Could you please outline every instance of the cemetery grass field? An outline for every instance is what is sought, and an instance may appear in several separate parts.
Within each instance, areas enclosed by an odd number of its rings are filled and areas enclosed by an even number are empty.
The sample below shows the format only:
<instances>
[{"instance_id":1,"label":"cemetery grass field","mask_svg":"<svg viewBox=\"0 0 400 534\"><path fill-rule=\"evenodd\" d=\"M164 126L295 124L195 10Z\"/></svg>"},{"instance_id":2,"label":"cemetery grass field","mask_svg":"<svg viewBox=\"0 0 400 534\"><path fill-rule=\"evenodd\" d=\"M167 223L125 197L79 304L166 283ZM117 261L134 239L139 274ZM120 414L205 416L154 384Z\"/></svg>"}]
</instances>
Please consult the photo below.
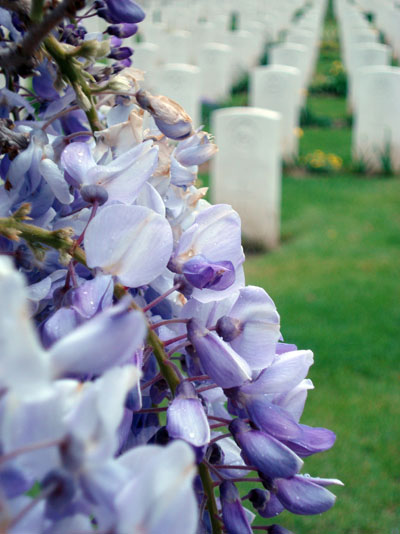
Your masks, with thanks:
<instances>
[{"instance_id":1,"label":"cemetery grass field","mask_svg":"<svg viewBox=\"0 0 400 534\"><path fill-rule=\"evenodd\" d=\"M311 119L322 120L326 124L307 124L302 127L299 161L317 149L337 155L342 161L341 169L325 174L294 166L286 169L282 187L282 242L278 249L269 253L246 252L246 283L264 287L274 300L281 316L281 329L286 341L314 351L315 361L309 375L316 389L310 392L302 420L305 424L330 428L338 435L333 449L306 459L304 472L315 476L340 478L346 486L332 489L339 498L331 511L315 517L295 516L286 511L274 520L298 534L400 534L400 404L399 400L400 354L398 339L400 320L400 176L366 175L351 160L351 122L344 97L321 92L309 94L307 104ZM331 18L326 21L324 42L330 46L321 49L316 76L329 73L333 62L340 60L336 22ZM234 96L230 105L247 105L245 93ZM271 520L257 519L255 525L268 524ZM204 185L208 185L208 175L199 176ZM244 496L252 486L242 488Z\"/></svg>"},{"instance_id":2,"label":"cemetery grass field","mask_svg":"<svg viewBox=\"0 0 400 534\"><path fill-rule=\"evenodd\" d=\"M274 300L281 315L281 329L286 341L314 352L315 362L309 374L316 387L309 394L302 423L330 428L338 435L334 449L305 460L305 472L315 476L340 478L346 486L333 489L338 497L336 505L325 514L313 517L295 516L285 511L275 521L299 534L400 534L400 421L399 384L400 376L398 332L400 323L400 176L367 176L357 171L351 157L351 125L344 98L321 93L309 95L307 105L314 117L328 119L325 126L303 126L300 142L300 159L317 149L338 155L342 160L342 169L326 174L288 169L282 185L282 242L280 248L270 253L246 253L246 282L264 287ZM320 56L316 73L328 73L331 63L339 58L337 49ZM245 95L236 95L231 105L246 105ZM335 23L328 22L329 33L335 36ZM203 174L200 178L204 185L208 185L208 176ZM268 520L257 519L255 525L267 524Z\"/></svg>"},{"instance_id":3,"label":"cemetery grass field","mask_svg":"<svg viewBox=\"0 0 400 534\"><path fill-rule=\"evenodd\" d=\"M247 283L260 285L266 289L274 300L281 315L284 340L314 351L316 361L309 374L317 389L310 392L302 420L305 424L325 426L337 432L337 442L331 451L306 459L306 472L320 476L341 478L346 487L333 490L339 496L335 508L321 516L305 517L282 514L282 524L300 534L398 534L400 526L400 462L398 447L400 440L399 369L399 349L397 341L400 318L399 298L400 232L400 179L358 179L353 176L321 177L298 180L286 177L283 182L282 246L270 254L255 255L247 254L246 269Z\"/></svg>"},{"instance_id":4,"label":"cemetery grass field","mask_svg":"<svg viewBox=\"0 0 400 534\"><path fill-rule=\"evenodd\" d=\"M295 516L285 512L275 521L299 534L396 534L400 533L400 459L398 448L400 442L399 363L400 286L399 281L400 251L400 179L380 177L368 178L340 174L336 175L311 175L301 179L284 176L282 198L282 245L272 253L256 254L246 251L246 283L264 287L274 300L281 315L281 329L286 341L295 344L300 348L313 350L316 359L309 375L316 387L309 394L302 423L334 429L338 440L332 450L305 460L305 472L318 476L340 478L346 485L342 488L333 488L339 499L333 509L322 515L314 517ZM331 139L331 151L340 152ZM266 520L260 520L254 524L265 524ZM203 182L207 184L207 176L203 175Z\"/></svg>"}]
</instances>

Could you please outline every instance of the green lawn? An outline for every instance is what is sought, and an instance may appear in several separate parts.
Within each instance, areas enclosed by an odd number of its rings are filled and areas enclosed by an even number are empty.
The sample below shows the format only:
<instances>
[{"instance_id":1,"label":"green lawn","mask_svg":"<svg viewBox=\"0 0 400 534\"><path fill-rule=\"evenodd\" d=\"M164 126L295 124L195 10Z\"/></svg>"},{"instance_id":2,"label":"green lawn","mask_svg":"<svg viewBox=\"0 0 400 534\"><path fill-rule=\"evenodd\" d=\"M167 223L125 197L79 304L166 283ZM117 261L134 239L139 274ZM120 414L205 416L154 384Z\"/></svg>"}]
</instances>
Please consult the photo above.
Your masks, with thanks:
<instances>
[{"instance_id":1,"label":"green lawn","mask_svg":"<svg viewBox=\"0 0 400 534\"><path fill-rule=\"evenodd\" d=\"M268 254L248 254L245 265L246 282L264 287L275 301L281 316L282 332L286 341L314 351L315 361L310 374L316 389L310 392L302 422L316 426L325 426L337 432L337 442L331 451L306 459L304 471L317 476L341 478L346 487L332 490L339 496L335 507L327 513L316 517L294 516L286 512L274 520L299 534L400 534L400 398L399 393L400 371L400 345L398 341L400 316L400 177L351 175L351 128L346 125L347 115L345 99L326 95L310 95L308 105L312 114L334 120L334 127L305 127L300 143L300 157L318 149L342 157L344 166L342 172L328 175L306 174L299 178L287 176L283 180L282 203L282 242L280 248ZM319 75L328 73L333 61L338 60L337 34L335 23L330 19L325 28L324 45L317 69ZM269 520L256 520L256 525L269 524ZM208 176L203 174L200 179L207 185Z\"/></svg>"},{"instance_id":2,"label":"green lawn","mask_svg":"<svg viewBox=\"0 0 400 534\"><path fill-rule=\"evenodd\" d=\"M300 156L303 156L318 149L326 153L333 153L342 158L344 167L348 169L351 165L352 160L351 155L351 139L352 133L349 127L339 129L329 128L313 128L303 128L304 134L300 141Z\"/></svg>"},{"instance_id":3,"label":"green lawn","mask_svg":"<svg viewBox=\"0 0 400 534\"><path fill-rule=\"evenodd\" d=\"M400 442L399 363L400 353L397 338L400 321L400 292L399 277L400 255L400 180L358 180L351 176L336 178L319 177L302 180L287 178L283 182L282 246L273 253L247 257L246 266L247 283L263 286L274 299L281 315L283 333L287 341L314 350L316 362L310 373L317 389L310 393L303 420L307 424L329 427L337 433L337 443L331 451L306 460L305 472L321 476L338 477L347 485L337 490L338 502L331 512L311 518L282 515L282 524L300 534L316 534L322 532L329 534L397 534L400 521L398 506L400 498L400 462L398 447Z\"/></svg>"},{"instance_id":4,"label":"green lawn","mask_svg":"<svg viewBox=\"0 0 400 534\"><path fill-rule=\"evenodd\" d=\"M347 120L348 116L346 102L345 98L337 98L330 96L317 96L311 95L308 99L308 104L312 111L317 114L331 118L336 120L338 119Z\"/></svg>"}]
</instances>

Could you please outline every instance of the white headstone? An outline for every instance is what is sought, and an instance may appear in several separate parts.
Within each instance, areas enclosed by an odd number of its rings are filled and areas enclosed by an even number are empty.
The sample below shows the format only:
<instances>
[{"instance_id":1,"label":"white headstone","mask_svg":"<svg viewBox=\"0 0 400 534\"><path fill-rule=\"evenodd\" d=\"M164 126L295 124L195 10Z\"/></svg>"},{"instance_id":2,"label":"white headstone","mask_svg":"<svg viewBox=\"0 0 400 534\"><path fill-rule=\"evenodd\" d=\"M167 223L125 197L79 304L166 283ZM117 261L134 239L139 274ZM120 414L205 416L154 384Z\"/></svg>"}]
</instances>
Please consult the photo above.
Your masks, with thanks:
<instances>
[{"instance_id":1,"label":"white headstone","mask_svg":"<svg viewBox=\"0 0 400 534\"><path fill-rule=\"evenodd\" d=\"M231 204L238 212L242 221L242 230L244 237L267 248L274 248L279 244L280 224L281 178L280 142L280 113L258 108L233 107L218 110L213 113L212 120L216 143L220 149L211 162L211 193L213 202Z\"/></svg>"},{"instance_id":2,"label":"white headstone","mask_svg":"<svg viewBox=\"0 0 400 534\"><path fill-rule=\"evenodd\" d=\"M382 169L382 157L390 155L392 168L397 171L400 169L400 67L393 67L375 66L361 69L359 81L357 85L357 96L353 129L353 152L355 157L365 162L371 170L378 171Z\"/></svg>"},{"instance_id":3,"label":"white headstone","mask_svg":"<svg viewBox=\"0 0 400 534\"><path fill-rule=\"evenodd\" d=\"M307 85L308 63L311 58L309 49L304 45L292 43L286 43L273 47L270 52L271 64L277 64L291 66L299 69L301 74L302 86L304 89Z\"/></svg>"},{"instance_id":4,"label":"white headstone","mask_svg":"<svg viewBox=\"0 0 400 534\"><path fill-rule=\"evenodd\" d=\"M251 33L243 30L230 32L230 45L233 51L233 77L237 80L249 70L253 65L255 67L257 55L255 44Z\"/></svg>"},{"instance_id":5,"label":"white headstone","mask_svg":"<svg viewBox=\"0 0 400 534\"><path fill-rule=\"evenodd\" d=\"M167 33L166 42L166 63L179 63L190 64L192 59L191 54L191 34L187 31L181 30Z\"/></svg>"},{"instance_id":6,"label":"white headstone","mask_svg":"<svg viewBox=\"0 0 400 534\"><path fill-rule=\"evenodd\" d=\"M142 85L146 90L154 91L156 80L156 71L159 64L159 46L153 43L145 42L131 44L134 51L132 58L132 66L145 72L145 79Z\"/></svg>"},{"instance_id":7,"label":"white headstone","mask_svg":"<svg viewBox=\"0 0 400 534\"><path fill-rule=\"evenodd\" d=\"M250 105L256 107L263 108L279 112L282 118L281 131L281 153L284 160L291 161L298 153L298 140L297 129L299 125L299 120L301 88L301 82L300 71L296 68L283 65L269 65L255 68L251 73L250 80Z\"/></svg>"},{"instance_id":8,"label":"white headstone","mask_svg":"<svg viewBox=\"0 0 400 534\"><path fill-rule=\"evenodd\" d=\"M180 104L191 117L195 128L200 127L201 113L200 88L200 69L195 66L183 64L167 64L159 69L157 77L157 92L170 98Z\"/></svg>"},{"instance_id":9,"label":"white headstone","mask_svg":"<svg viewBox=\"0 0 400 534\"><path fill-rule=\"evenodd\" d=\"M354 102L357 97L356 88L358 84L357 80L359 69L370 66L376 66L380 65L385 66L389 65L391 56L391 51L390 47L384 44L374 43L366 43L355 46L351 53L353 69L349 74L348 79L348 91L347 95L350 108L354 108Z\"/></svg>"},{"instance_id":10,"label":"white headstone","mask_svg":"<svg viewBox=\"0 0 400 534\"><path fill-rule=\"evenodd\" d=\"M207 43L201 49L199 55L199 60L198 64L201 71L201 97L207 99L214 101L222 100L228 96L231 85L232 77L232 49L227 45L216 43Z\"/></svg>"}]
</instances>

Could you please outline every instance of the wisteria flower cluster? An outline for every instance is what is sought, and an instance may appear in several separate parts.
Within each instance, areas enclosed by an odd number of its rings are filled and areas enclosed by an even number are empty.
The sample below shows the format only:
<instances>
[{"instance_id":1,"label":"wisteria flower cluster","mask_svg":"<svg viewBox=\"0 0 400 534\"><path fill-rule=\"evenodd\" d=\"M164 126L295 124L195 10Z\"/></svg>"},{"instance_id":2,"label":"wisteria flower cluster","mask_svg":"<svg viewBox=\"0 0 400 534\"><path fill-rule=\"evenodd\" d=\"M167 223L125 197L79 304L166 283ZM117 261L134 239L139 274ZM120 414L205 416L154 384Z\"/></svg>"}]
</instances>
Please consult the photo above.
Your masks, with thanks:
<instances>
[{"instance_id":1,"label":"wisteria flower cluster","mask_svg":"<svg viewBox=\"0 0 400 534\"><path fill-rule=\"evenodd\" d=\"M295 514L319 514L331 508L336 497L325 487L341 481L302 475L303 458L331 448L336 436L328 429L310 427L299 422L311 382L306 376L314 358L311 352L283 342L277 308L263 288L245 285L240 218L229 205L210 205L204 198L206 189L196 187L198 167L218 150L207 132L193 129L192 120L178 104L163 96L151 95L140 87L143 74L131 66L131 50L122 40L134 34L145 13L133 0L97 0L85 6L84 0L32 1L30 7L22 1L0 3L1 65L7 86L0 90L1 113L0 132L0 303L0 531L9 534L157 534L250 534L256 513L267 521L256 528L275 534L289 532L272 520L285 509ZM87 33L83 23L91 16L102 16L109 25L105 33Z\"/></svg>"}]
</instances>

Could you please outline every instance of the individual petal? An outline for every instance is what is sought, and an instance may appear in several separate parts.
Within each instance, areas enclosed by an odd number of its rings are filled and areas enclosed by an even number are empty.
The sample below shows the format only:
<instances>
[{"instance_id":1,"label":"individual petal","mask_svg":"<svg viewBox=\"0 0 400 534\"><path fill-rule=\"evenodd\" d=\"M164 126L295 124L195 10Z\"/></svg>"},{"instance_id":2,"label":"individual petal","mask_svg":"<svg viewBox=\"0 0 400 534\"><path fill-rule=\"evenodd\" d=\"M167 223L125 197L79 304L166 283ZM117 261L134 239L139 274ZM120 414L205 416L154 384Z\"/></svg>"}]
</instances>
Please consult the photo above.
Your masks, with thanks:
<instances>
[{"instance_id":1,"label":"individual petal","mask_svg":"<svg viewBox=\"0 0 400 534\"><path fill-rule=\"evenodd\" d=\"M307 375L309 368L313 363L313 355L312 351L306 350L300 351L288 352L281 355L268 367L262 371L256 380L246 386L243 391L251 395L262 394L281 394L289 391L299 384Z\"/></svg>"},{"instance_id":2,"label":"individual petal","mask_svg":"<svg viewBox=\"0 0 400 534\"><path fill-rule=\"evenodd\" d=\"M144 206L154 211L163 217L165 217L166 210L164 202L161 196L155 188L149 183L145 182L139 192L136 198L136 205Z\"/></svg>"},{"instance_id":3,"label":"individual petal","mask_svg":"<svg viewBox=\"0 0 400 534\"><path fill-rule=\"evenodd\" d=\"M204 288L219 291L225 290L233 284L235 279L235 269L231 261L210 262L203 256L199 255L188 260L182 267L182 273L192 285L200 289Z\"/></svg>"},{"instance_id":4,"label":"individual petal","mask_svg":"<svg viewBox=\"0 0 400 534\"><path fill-rule=\"evenodd\" d=\"M254 466L266 476L270 478L280 477L285 478L293 476L300 470L303 464L302 460L287 447L279 441L265 433L260 431L250 429L244 422L239 419L235 419L230 423L229 428L236 442L242 450L247 462Z\"/></svg>"},{"instance_id":5,"label":"individual petal","mask_svg":"<svg viewBox=\"0 0 400 534\"><path fill-rule=\"evenodd\" d=\"M210 142L206 133L202 132L200 133L205 135L203 135L200 141L197 145L189 146L185 148L179 146L175 156L178 162L182 165L186 167L196 165L200 165L204 163L210 159L218 150L218 148L215 144ZM200 134L196 134L190 138L189 137L189 141L197 136Z\"/></svg>"},{"instance_id":6,"label":"individual petal","mask_svg":"<svg viewBox=\"0 0 400 534\"><path fill-rule=\"evenodd\" d=\"M106 0L107 6L112 19L117 23L131 23L135 24L141 22L145 17L145 13L141 7L137 3L132 0L127 0L123 3L119 0Z\"/></svg>"},{"instance_id":7,"label":"individual petal","mask_svg":"<svg viewBox=\"0 0 400 534\"><path fill-rule=\"evenodd\" d=\"M303 434L301 426L296 422L290 414L278 406L270 402L266 396L260 395L255 396L247 396L243 402L251 421L261 430L268 433L278 439L287 441L293 439L301 439Z\"/></svg>"},{"instance_id":8,"label":"individual petal","mask_svg":"<svg viewBox=\"0 0 400 534\"><path fill-rule=\"evenodd\" d=\"M34 480L28 477L24 474L22 470L16 468L7 464L0 468L0 492L8 498L13 498L25 493L33 486Z\"/></svg>"},{"instance_id":9,"label":"individual petal","mask_svg":"<svg viewBox=\"0 0 400 534\"><path fill-rule=\"evenodd\" d=\"M286 509L295 514L304 515L311 515L323 513L331 508L335 504L336 496L321 486L309 481L306 477L298 476L287 479L279 479L275 481L277 488L277 497Z\"/></svg>"},{"instance_id":10,"label":"individual petal","mask_svg":"<svg viewBox=\"0 0 400 534\"><path fill-rule=\"evenodd\" d=\"M74 142L66 146L61 156L61 162L63 167L70 176L79 184L87 183L87 177L90 170L97 165L94 159L90 148L88 144L80 142Z\"/></svg>"},{"instance_id":11,"label":"individual petal","mask_svg":"<svg viewBox=\"0 0 400 534\"><path fill-rule=\"evenodd\" d=\"M15 189L19 189L23 183L24 176L31 166L34 155L35 149L35 144L32 139L31 140L27 148L19 153L11 162L7 175L8 179Z\"/></svg>"},{"instance_id":12,"label":"individual petal","mask_svg":"<svg viewBox=\"0 0 400 534\"><path fill-rule=\"evenodd\" d=\"M109 196L109 200L118 201L127 204L132 204L143 185L153 173L157 165L158 155L158 147L152 146L152 140L139 144L121 155L107 165L98 165L89 170L86 182L93 183L104 187L107 191Z\"/></svg>"},{"instance_id":13,"label":"individual petal","mask_svg":"<svg viewBox=\"0 0 400 534\"><path fill-rule=\"evenodd\" d=\"M46 158L41 161L39 166L40 172L43 176L47 182L55 196L62 204L69 204L73 201L73 197L69 191L69 186L65 179L64 180L64 175L53 161L48 158Z\"/></svg>"},{"instance_id":14,"label":"individual petal","mask_svg":"<svg viewBox=\"0 0 400 534\"><path fill-rule=\"evenodd\" d=\"M149 283L162 273L168 262L172 251L172 233L169 223L161 216L148 208L137 206L113 205L103 208L89 224L85 234L84 241L88 267L100 267L104 272L118 277L121 282L129 287L137 287ZM149 243L157 243L156 247L149 247Z\"/></svg>"},{"instance_id":15,"label":"individual petal","mask_svg":"<svg viewBox=\"0 0 400 534\"><path fill-rule=\"evenodd\" d=\"M49 376L49 359L47 354L40 346L34 327L29 318L27 295L23 275L15 270L11 261L8 257L0 256L0 301L2 308L0 315L0 388L11 389L23 395L33 392L48 384Z\"/></svg>"},{"instance_id":16,"label":"individual petal","mask_svg":"<svg viewBox=\"0 0 400 534\"><path fill-rule=\"evenodd\" d=\"M204 210L196 217L195 222L182 235L175 252L172 263L176 270L176 272L180 272L182 265L190 258L197 255L204 255L210 262L227 261L231 261L235 268L242 264L244 259L243 250L241 244L241 225L239 215L228 205L221 204L213 206Z\"/></svg>"},{"instance_id":17,"label":"individual petal","mask_svg":"<svg viewBox=\"0 0 400 534\"><path fill-rule=\"evenodd\" d=\"M63 307L54 312L44 323L41 328L42 343L47 348L54 344L57 341L74 330L81 322L78 314L72 309Z\"/></svg>"},{"instance_id":18,"label":"individual petal","mask_svg":"<svg viewBox=\"0 0 400 534\"><path fill-rule=\"evenodd\" d=\"M242 385L246 380L250 380L251 376L250 370L246 362L225 342L214 333L203 327L197 320L193 318L189 322L187 326L188 334L188 338L193 345L204 369L207 374L215 381L217 385L223 388L230 388Z\"/></svg>"},{"instance_id":19,"label":"individual petal","mask_svg":"<svg viewBox=\"0 0 400 534\"><path fill-rule=\"evenodd\" d=\"M220 486L220 495L222 510L222 515L225 529L228 534L252 534L252 529L248 520L244 509L241 503L241 499L238 491L236 487L232 482L224 481Z\"/></svg>"},{"instance_id":20,"label":"individual petal","mask_svg":"<svg viewBox=\"0 0 400 534\"><path fill-rule=\"evenodd\" d=\"M283 505L280 502L276 496L268 491L259 489L258 488L250 491L249 495L249 499L253 505L257 510L258 514L262 517L267 518L275 517L281 513L284 509Z\"/></svg>"},{"instance_id":21,"label":"individual petal","mask_svg":"<svg viewBox=\"0 0 400 534\"><path fill-rule=\"evenodd\" d=\"M299 425L302 431L301 437L285 440L285 443L294 451L302 457L306 457L316 453L326 451L332 447L336 439L336 435L331 430L324 428L312 427L305 425Z\"/></svg>"},{"instance_id":22,"label":"individual petal","mask_svg":"<svg viewBox=\"0 0 400 534\"><path fill-rule=\"evenodd\" d=\"M173 157L171 157L170 164L170 169L171 183L176 186L185 188L190 186L194 184L197 178L198 167L194 166L186 167L182 165Z\"/></svg>"},{"instance_id":23,"label":"individual petal","mask_svg":"<svg viewBox=\"0 0 400 534\"><path fill-rule=\"evenodd\" d=\"M2 419L0 431L0 437L4 454L11 453L16 450L39 443L53 443L66 435L66 428L63 418L62 402L59 393L48 387L39 389L28 396L22 397L19 393L9 392L5 397L2 404ZM49 469L58 467L60 463L60 457L57 444L45 447L18 455L13 462L14 467L21 470L25 477L40 481Z\"/></svg>"},{"instance_id":24,"label":"individual petal","mask_svg":"<svg viewBox=\"0 0 400 534\"><path fill-rule=\"evenodd\" d=\"M253 370L262 369L270 365L275 356L275 349L280 336L280 317L272 300L266 292L261 288L253 286L248 286L240 290L239 297L229 313L229 317L240 321L241 330L241 334L231 341L232 346L249 364Z\"/></svg>"},{"instance_id":25,"label":"individual petal","mask_svg":"<svg viewBox=\"0 0 400 534\"><path fill-rule=\"evenodd\" d=\"M42 534L46 523L45 513L44 515L45 507L45 501L39 502L34 506L30 508L26 508L32 503L32 498L25 496L21 496L8 502L10 509L8 511L11 517L16 517L25 510L20 520L10 528L6 528L8 534L25 534L29 531L29 534ZM4 523L7 524L7 519L4 517Z\"/></svg>"},{"instance_id":26,"label":"individual petal","mask_svg":"<svg viewBox=\"0 0 400 534\"><path fill-rule=\"evenodd\" d=\"M200 400L197 396L194 387L190 382L184 381L178 386L176 397L169 406L167 412L167 429L170 437L182 439L196 447L201 447L209 443L210 439L210 430L207 418Z\"/></svg>"},{"instance_id":27,"label":"individual petal","mask_svg":"<svg viewBox=\"0 0 400 534\"><path fill-rule=\"evenodd\" d=\"M96 375L116 365L124 364L143 344L146 333L146 324L143 316L140 312L129 310L124 304L107 309L86 322L58 341L51 347L50 354L54 374L58 376L71 373Z\"/></svg>"},{"instance_id":28,"label":"individual petal","mask_svg":"<svg viewBox=\"0 0 400 534\"><path fill-rule=\"evenodd\" d=\"M118 512L118 531L122 534L129 534L143 530L150 534L158 534L162 532L170 532L176 534L196 534L198 523L198 508L192 485L196 473L194 453L189 445L178 440L163 448L155 445L149 445L132 449L121 459L125 465L131 464L132 478L119 493L116 498L116 505Z\"/></svg>"},{"instance_id":29,"label":"individual petal","mask_svg":"<svg viewBox=\"0 0 400 534\"><path fill-rule=\"evenodd\" d=\"M307 397L308 391L309 390L314 388L312 381L308 379L300 381L300 384L288 392L275 397L274 402L279 405L291 414L297 422L299 421L304 409L305 402Z\"/></svg>"},{"instance_id":30,"label":"individual petal","mask_svg":"<svg viewBox=\"0 0 400 534\"><path fill-rule=\"evenodd\" d=\"M78 390L79 397L65 419L71 434L85 445L85 462L93 467L97 466L113 456L120 445L117 432L119 426L123 420L125 400L130 389L136 385L140 378L140 371L134 365L126 365L122 367L115 367L106 371L102 377L93 382L88 382Z\"/></svg>"},{"instance_id":31,"label":"individual petal","mask_svg":"<svg viewBox=\"0 0 400 534\"><path fill-rule=\"evenodd\" d=\"M83 282L80 286L69 291L65 299L64 304L71 307L83 317L88 319L95 315L98 312L105 309L112 304L113 292L114 286L111 275L97 275L94 279Z\"/></svg>"},{"instance_id":32,"label":"individual petal","mask_svg":"<svg viewBox=\"0 0 400 534\"><path fill-rule=\"evenodd\" d=\"M343 482L337 479L314 477L307 475L300 475L302 474L296 476L303 476L309 481L324 487L331 485L335 485L344 486Z\"/></svg>"}]
</instances>

